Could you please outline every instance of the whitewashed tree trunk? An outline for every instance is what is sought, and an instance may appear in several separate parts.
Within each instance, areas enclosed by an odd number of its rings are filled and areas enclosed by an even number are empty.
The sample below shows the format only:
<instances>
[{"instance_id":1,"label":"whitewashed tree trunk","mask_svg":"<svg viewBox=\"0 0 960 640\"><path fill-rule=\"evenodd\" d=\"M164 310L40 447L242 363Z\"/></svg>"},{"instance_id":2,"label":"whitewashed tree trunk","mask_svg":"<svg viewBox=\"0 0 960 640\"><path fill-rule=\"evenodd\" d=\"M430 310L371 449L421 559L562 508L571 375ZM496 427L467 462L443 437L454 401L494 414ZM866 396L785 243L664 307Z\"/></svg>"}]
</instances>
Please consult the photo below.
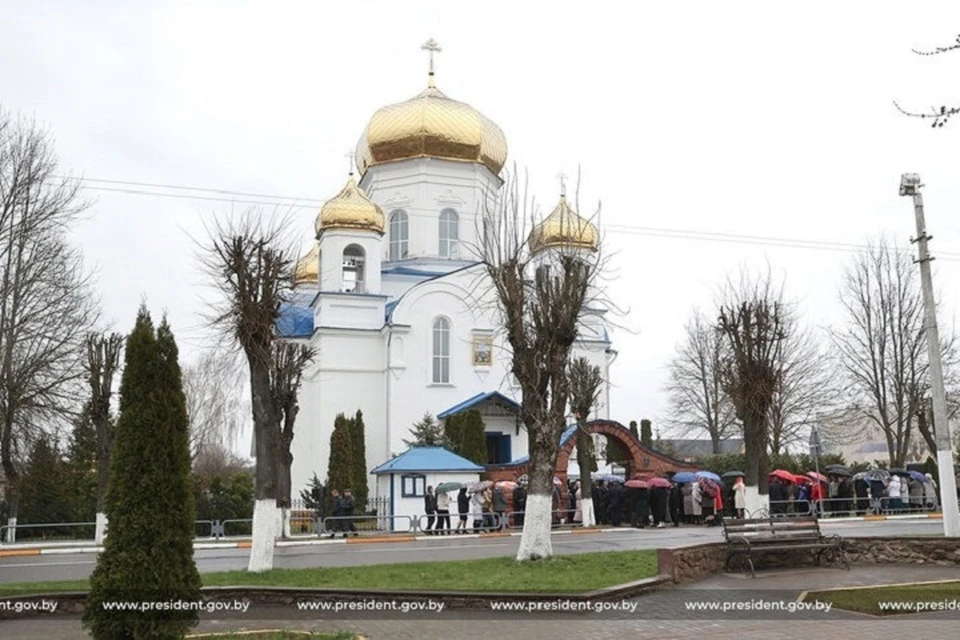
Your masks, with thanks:
<instances>
[{"instance_id":1,"label":"whitewashed tree trunk","mask_svg":"<svg viewBox=\"0 0 960 640\"><path fill-rule=\"evenodd\" d=\"M282 530L281 511L277 506L275 499L262 499L256 501L254 511L250 560L248 566L248 572L264 572L272 569L275 543L277 537Z\"/></svg>"},{"instance_id":2,"label":"whitewashed tree trunk","mask_svg":"<svg viewBox=\"0 0 960 640\"><path fill-rule=\"evenodd\" d=\"M95 537L94 541L96 545L102 545L107 532L107 525L108 523L106 514L102 512L96 513Z\"/></svg>"},{"instance_id":3,"label":"whitewashed tree trunk","mask_svg":"<svg viewBox=\"0 0 960 640\"><path fill-rule=\"evenodd\" d=\"M5 543L16 543L16 535L17 517L9 517L7 523L6 538Z\"/></svg>"},{"instance_id":4,"label":"whitewashed tree trunk","mask_svg":"<svg viewBox=\"0 0 960 640\"><path fill-rule=\"evenodd\" d=\"M552 545L551 536L553 500L551 495L530 494L527 499L525 510L524 525L517 556L518 561L534 560L552 556Z\"/></svg>"},{"instance_id":5,"label":"whitewashed tree trunk","mask_svg":"<svg viewBox=\"0 0 960 640\"><path fill-rule=\"evenodd\" d=\"M769 514L769 494L760 494L757 486L745 485L744 500L745 509L747 517L761 517Z\"/></svg>"},{"instance_id":6,"label":"whitewashed tree trunk","mask_svg":"<svg viewBox=\"0 0 960 640\"><path fill-rule=\"evenodd\" d=\"M584 527L591 527L596 525L594 506L592 497L588 498L582 498L580 506L582 523Z\"/></svg>"}]
</instances>

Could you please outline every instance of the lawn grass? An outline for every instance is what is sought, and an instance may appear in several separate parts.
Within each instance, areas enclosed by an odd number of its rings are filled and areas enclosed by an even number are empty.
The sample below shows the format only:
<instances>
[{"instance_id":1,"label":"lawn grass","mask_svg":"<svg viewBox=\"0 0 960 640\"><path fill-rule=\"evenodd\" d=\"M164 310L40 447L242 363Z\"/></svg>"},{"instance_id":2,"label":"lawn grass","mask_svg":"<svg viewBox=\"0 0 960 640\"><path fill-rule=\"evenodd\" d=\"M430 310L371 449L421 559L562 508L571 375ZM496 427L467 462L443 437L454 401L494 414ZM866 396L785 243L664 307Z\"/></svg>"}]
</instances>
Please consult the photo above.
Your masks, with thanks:
<instances>
[{"instance_id":1,"label":"lawn grass","mask_svg":"<svg viewBox=\"0 0 960 640\"><path fill-rule=\"evenodd\" d=\"M941 603L960 600L960 582L939 582L904 585L818 591L807 592L805 601L810 602L818 601L831 603L835 608L881 616L915 613L916 609L880 609L879 602L898 603Z\"/></svg>"},{"instance_id":2,"label":"lawn grass","mask_svg":"<svg viewBox=\"0 0 960 640\"><path fill-rule=\"evenodd\" d=\"M201 574L203 586L272 586L318 588L503 592L510 593L579 593L656 576L658 571L656 549L562 555L535 562L519 563L510 557L450 561L339 567L318 567L302 569L276 569L261 573L235 571ZM0 596L88 590L88 582L80 581L21 583L0 585Z\"/></svg>"},{"instance_id":3,"label":"lawn grass","mask_svg":"<svg viewBox=\"0 0 960 640\"><path fill-rule=\"evenodd\" d=\"M302 631L293 631L284 630L280 631L259 631L238 633L234 632L192 635L186 636L190 640L356 640L357 636L351 632L328 633L321 633Z\"/></svg>"}]
</instances>

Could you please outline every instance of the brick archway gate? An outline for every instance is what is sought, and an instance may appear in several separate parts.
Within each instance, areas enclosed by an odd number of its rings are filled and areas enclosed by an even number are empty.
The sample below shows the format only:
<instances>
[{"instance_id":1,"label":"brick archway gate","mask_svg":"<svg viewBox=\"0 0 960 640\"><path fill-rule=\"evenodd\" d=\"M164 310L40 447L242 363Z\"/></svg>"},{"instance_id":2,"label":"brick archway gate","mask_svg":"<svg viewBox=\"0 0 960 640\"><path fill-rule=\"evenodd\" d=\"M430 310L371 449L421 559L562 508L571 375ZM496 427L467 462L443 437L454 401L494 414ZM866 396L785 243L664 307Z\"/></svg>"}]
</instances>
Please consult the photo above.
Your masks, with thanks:
<instances>
[{"instance_id":1,"label":"brick archway gate","mask_svg":"<svg viewBox=\"0 0 960 640\"><path fill-rule=\"evenodd\" d=\"M609 420L594 420L585 425L590 434L600 434L618 441L627 455L627 479L636 474L646 474L663 475L680 471L699 471L699 467L676 459L652 448L644 446L628 429L618 422ZM562 481L561 492L565 499L567 490L567 470L570 459L575 447L576 425L568 428L562 436L554 475ZM528 472L529 459L525 457L512 463L497 465L487 465L486 470L487 479L494 481L507 480L516 481Z\"/></svg>"}]
</instances>

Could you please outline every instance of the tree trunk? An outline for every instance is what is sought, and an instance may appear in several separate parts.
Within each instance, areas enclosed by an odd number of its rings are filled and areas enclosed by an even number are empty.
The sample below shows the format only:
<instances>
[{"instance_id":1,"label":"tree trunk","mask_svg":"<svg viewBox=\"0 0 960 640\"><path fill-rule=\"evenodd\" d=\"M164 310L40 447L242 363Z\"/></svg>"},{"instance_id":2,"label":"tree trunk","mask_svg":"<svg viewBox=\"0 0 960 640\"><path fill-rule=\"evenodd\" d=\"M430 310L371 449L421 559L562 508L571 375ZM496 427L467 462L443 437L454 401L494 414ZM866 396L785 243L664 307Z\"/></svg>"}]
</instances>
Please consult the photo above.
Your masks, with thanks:
<instances>
[{"instance_id":1,"label":"tree trunk","mask_svg":"<svg viewBox=\"0 0 960 640\"><path fill-rule=\"evenodd\" d=\"M592 483L591 472L593 457L592 437L587 431L585 425L581 423L578 427L577 434L577 458L580 471L580 489L582 498L580 505L582 526L586 527L593 526L595 522L592 498Z\"/></svg>"},{"instance_id":2,"label":"tree trunk","mask_svg":"<svg viewBox=\"0 0 960 640\"><path fill-rule=\"evenodd\" d=\"M2 466L6 481L6 498L8 505L8 517L6 538L5 542L13 544L16 540L16 529L20 498L19 486L20 476L12 457L11 443L12 437L12 421L9 416L5 416L5 423L3 427L3 437L0 446L0 466Z\"/></svg>"},{"instance_id":3,"label":"tree trunk","mask_svg":"<svg viewBox=\"0 0 960 640\"><path fill-rule=\"evenodd\" d=\"M275 540L282 531L282 521L277 502L279 496L277 479L278 439L277 421L271 395L270 379L266 361L262 363L251 357L251 388L256 444L255 502L251 548L248 571L255 572L267 571L273 568L273 561Z\"/></svg>"},{"instance_id":4,"label":"tree trunk","mask_svg":"<svg viewBox=\"0 0 960 640\"><path fill-rule=\"evenodd\" d=\"M523 529L517 556L517 561L535 560L552 556L552 543L551 536L553 501L553 482L558 444L553 437L555 429L540 428L538 435L531 443L528 492Z\"/></svg>"}]
</instances>

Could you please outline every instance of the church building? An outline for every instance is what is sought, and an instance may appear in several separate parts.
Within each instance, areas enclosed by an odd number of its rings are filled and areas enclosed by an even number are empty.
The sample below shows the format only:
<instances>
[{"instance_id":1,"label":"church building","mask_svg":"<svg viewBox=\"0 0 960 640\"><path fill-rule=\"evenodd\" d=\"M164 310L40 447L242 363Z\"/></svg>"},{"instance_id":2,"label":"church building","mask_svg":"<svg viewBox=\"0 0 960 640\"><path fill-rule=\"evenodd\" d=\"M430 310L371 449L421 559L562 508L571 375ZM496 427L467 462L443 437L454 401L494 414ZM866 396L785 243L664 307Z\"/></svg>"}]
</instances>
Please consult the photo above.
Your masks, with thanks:
<instances>
[{"instance_id":1,"label":"church building","mask_svg":"<svg viewBox=\"0 0 960 640\"><path fill-rule=\"evenodd\" d=\"M315 219L315 241L296 266L294 305L285 310L280 335L312 343L318 355L304 375L293 447L292 484L295 496L316 473L322 482L327 472L330 438L336 415L363 412L366 429L366 468L370 471L406 450L412 426L428 412L440 420L468 409L479 409L484 419L489 464L505 463L528 455L527 433L517 416L520 393L510 372L510 355L492 288L476 252L478 233L503 182L500 175L507 159L507 139L499 127L472 106L449 98L435 85L432 54L440 49L431 41L424 46L432 55L426 88L411 99L376 109L360 136L355 159L357 178L351 173L341 191L323 205ZM592 223L580 217L562 193L551 213L534 228L529 238L529 251L545 260L557 247L573 248L596 255L600 234ZM587 309L574 354L600 366L605 381L614 356L602 309ZM593 417L609 419L609 381Z\"/></svg>"}]
</instances>

